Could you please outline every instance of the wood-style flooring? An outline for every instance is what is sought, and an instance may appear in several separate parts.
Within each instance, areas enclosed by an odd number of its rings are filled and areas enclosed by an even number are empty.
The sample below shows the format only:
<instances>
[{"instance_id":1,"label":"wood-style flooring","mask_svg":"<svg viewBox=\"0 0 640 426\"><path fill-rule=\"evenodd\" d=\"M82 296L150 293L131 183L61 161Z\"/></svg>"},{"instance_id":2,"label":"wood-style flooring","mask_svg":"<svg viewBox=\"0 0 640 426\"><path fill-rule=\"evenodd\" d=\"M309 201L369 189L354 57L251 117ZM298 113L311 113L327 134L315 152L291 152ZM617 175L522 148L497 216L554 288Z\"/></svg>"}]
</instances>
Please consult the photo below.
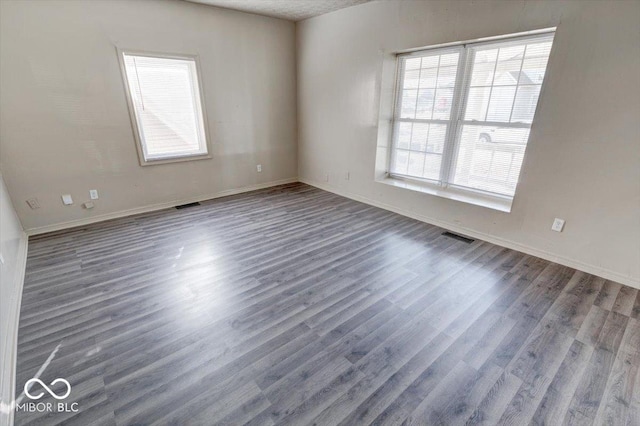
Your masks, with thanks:
<instances>
[{"instance_id":1,"label":"wood-style flooring","mask_svg":"<svg viewBox=\"0 0 640 426\"><path fill-rule=\"evenodd\" d=\"M637 290L554 263L478 240L468 243L442 235L442 229L299 183L204 202L199 206L180 210L170 209L31 238L20 320L16 392L50 359L39 379L48 386L56 377L68 380L72 389L64 402L78 412L16 412L16 424L133 425L306 425L414 424L419 425L505 424L640 425L640 297ZM37 402L57 402L36 382L29 393L45 393ZM51 389L61 395L65 387L59 383Z\"/></svg>"}]
</instances>

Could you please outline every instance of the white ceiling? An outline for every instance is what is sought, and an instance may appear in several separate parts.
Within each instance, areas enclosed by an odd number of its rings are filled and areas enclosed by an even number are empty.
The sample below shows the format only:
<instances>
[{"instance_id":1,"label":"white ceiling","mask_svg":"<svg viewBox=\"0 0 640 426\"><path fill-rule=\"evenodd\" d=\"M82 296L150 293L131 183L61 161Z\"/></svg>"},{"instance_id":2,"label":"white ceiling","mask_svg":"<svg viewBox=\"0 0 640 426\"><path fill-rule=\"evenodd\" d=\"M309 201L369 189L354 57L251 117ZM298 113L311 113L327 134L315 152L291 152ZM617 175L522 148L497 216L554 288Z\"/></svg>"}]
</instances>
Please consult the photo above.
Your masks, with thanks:
<instances>
[{"instance_id":1,"label":"white ceiling","mask_svg":"<svg viewBox=\"0 0 640 426\"><path fill-rule=\"evenodd\" d=\"M295 21L301 20L370 1L371 0L186 0L193 2L258 14Z\"/></svg>"}]
</instances>

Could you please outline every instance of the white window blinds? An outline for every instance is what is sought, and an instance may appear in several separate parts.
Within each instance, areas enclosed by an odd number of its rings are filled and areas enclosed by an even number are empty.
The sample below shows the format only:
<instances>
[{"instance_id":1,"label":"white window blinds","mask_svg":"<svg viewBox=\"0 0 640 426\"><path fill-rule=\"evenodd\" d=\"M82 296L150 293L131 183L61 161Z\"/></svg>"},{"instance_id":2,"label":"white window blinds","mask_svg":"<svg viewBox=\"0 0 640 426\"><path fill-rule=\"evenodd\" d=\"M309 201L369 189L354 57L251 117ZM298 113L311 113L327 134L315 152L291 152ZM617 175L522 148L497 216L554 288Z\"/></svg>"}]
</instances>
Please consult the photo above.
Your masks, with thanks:
<instances>
[{"instance_id":1,"label":"white window blinds","mask_svg":"<svg viewBox=\"0 0 640 426\"><path fill-rule=\"evenodd\" d=\"M395 176L431 181L438 185L484 192L509 199L514 195L552 44L553 32L540 35L506 39L497 42L461 45L456 48L433 49L400 56L397 105L394 120L393 146L390 173Z\"/></svg>"},{"instance_id":2,"label":"white window blinds","mask_svg":"<svg viewBox=\"0 0 640 426\"><path fill-rule=\"evenodd\" d=\"M207 155L207 146L204 125L203 111L195 59L189 58L171 58L131 54L124 52L123 59L129 93L135 120L138 141L145 161L164 160L175 158Z\"/></svg>"},{"instance_id":3,"label":"white window blinds","mask_svg":"<svg viewBox=\"0 0 640 426\"><path fill-rule=\"evenodd\" d=\"M402 90L398 100L399 115L396 119L394 128L396 137L391 168L391 173L439 181L446 137L451 128L451 120L452 106L460 58L461 48L440 51L432 51L420 56L404 58L401 62L401 84Z\"/></svg>"}]
</instances>

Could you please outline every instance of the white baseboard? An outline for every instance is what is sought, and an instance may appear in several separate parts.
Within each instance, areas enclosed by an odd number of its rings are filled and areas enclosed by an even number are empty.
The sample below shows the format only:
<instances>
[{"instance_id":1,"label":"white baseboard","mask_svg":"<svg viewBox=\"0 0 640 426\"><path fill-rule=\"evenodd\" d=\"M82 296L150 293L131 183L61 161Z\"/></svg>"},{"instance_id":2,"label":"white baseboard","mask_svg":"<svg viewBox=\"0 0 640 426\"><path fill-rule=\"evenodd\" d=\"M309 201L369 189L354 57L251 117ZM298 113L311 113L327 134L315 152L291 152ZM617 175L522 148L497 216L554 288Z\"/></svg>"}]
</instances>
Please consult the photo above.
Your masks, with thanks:
<instances>
[{"instance_id":1,"label":"white baseboard","mask_svg":"<svg viewBox=\"0 0 640 426\"><path fill-rule=\"evenodd\" d=\"M203 195L184 199L174 200L167 202L150 205L91 217L34 228L28 229L24 231L30 236L82 226L103 221L125 217L169 208L179 205L208 200L257 190L290 183L298 182L298 178L288 178L285 179L222 191L216 193Z\"/></svg>"},{"instance_id":2,"label":"white baseboard","mask_svg":"<svg viewBox=\"0 0 640 426\"><path fill-rule=\"evenodd\" d=\"M326 191L393 212L455 232L528 254L566 266L604 278L638 289L640 289L640 281L629 276L621 274L617 272L586 263L532 247L513 241L480 232L451 223L420 214L408 211L389 204L383 203L337 188L321 183L301 178L299 178L299 181Z\"/></svg>"},{"instance_id":3,"label":"white baseboard","mask_svg":"<svg viewBox=\"0 0 640 426\"><path fill-rule=\"evenodd\" d=\"M15 408L14 403L15 399L17 343L20 311L26 266L28 247L28 237L25 232L20 241L18 249L18 255L16 261L16 282L14 286L14 293L10 296L7 332L7 336L0 336L0 338L5 339L5 354L3 354L4 363L0 367L2 370L1 376L3 381L0 384L1 394L7 398L3 401L2 412L0 412L0 425L13 425L14 421ZM4 405L8 402L8 406Z\"/></svg>"}]
</instances>

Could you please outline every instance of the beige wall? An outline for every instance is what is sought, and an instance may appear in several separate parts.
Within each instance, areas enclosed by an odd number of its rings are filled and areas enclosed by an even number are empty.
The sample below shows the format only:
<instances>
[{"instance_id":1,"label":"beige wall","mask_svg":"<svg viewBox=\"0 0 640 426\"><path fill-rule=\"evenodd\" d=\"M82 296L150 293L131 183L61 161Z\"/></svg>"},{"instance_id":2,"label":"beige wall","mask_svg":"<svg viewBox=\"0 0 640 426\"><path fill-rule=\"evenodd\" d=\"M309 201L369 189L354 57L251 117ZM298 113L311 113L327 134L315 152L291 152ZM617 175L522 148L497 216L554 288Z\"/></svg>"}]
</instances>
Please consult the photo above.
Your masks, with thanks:
<instances>
[{"instance_id":1,"label":"beige wall","mask_svg":"<svg viewBox=\"0 0 640 426\"><path fill-rule=\"evenodd\" d=\"M640 36L637 23L640 18L640 2L634 1L441 1L379 1L334 12L298 24L178 1L10 1L2 0L0 14L0 165L19 216L26 229L48 229L179 201L206 198L231 190L295 178L298 171L303 180L368 202L640 287ZM555 45L512 212L508 214L374 182L383 57L401 49L517 32L558 25ZM208 118L214 146L212 160L143 167L139 166L114 46L129 48L200 54ZM101 195L94 210L83 210L80 205L95 187ZM565 231L559 235L549 229L554 216L566 219ZM72 193L77 204L65 208L59 199L63 193ZM42 208L31 211L25 199L38 197ZM296 148L296 54L297 58L298 144ZM255 164L263 164L263 174L256 173Z\"/></svg>"},{"instance_id":2,"label":"beige wall","mask_svg":"<svg viewBox=\"0 0 640 426\"><path fill-rule=\"evenodd\" d=\"M303 21L297 25L299 177L309 183L412 216L640 287L640 31L640 2L634 1L496 1L387 1L373 2ZM518 32L554 26L558 27L546 81L533 127L520 182L511 213L505 213L374 182L374 173L383 58L391 51ZM564 233L549 230L555 216L566 220Z\"/></svg>"},{"instance_id":3,"label":"beige wall","mask_svg":"<svg viewBox=\"0 0 640 426\"><path fill-rule=\"evenodd\" d=\"M13 400L14 388L14 373L18 325L19 307L26 260L27 240L14 209L1 174L0 176L0 253L2 257L0 264L0 424L10 424L10 416L14 410L9 409Z\"/></svg>"},{"instance_id":4,"label":"beige wall","mask_svg":"<svg viewBox=\"0 0 640 426\"><path fill-rule=\"evenodd\" d=\"M110 215L141 210L150 206L213 196L227 191L297 177L295 71L295 26L291 22L178 1L128 0L57 1L53 0L2 1L0 13L0 67L1 80L0 163L18 214L26 230ZM139 166L115 46L152 51L199 54L210 133L213 145L214 159L143 167ZM89 200L88 189L99 189L100 197L93 210L83 210L81 203ZM33 197L40 199L41 209L31 211L24 201ZM62 205L60 195L71 193L76 204L69 207ZM263 173L256 173L256 164L262 164Z\"/></svg>"}]
</instances>

